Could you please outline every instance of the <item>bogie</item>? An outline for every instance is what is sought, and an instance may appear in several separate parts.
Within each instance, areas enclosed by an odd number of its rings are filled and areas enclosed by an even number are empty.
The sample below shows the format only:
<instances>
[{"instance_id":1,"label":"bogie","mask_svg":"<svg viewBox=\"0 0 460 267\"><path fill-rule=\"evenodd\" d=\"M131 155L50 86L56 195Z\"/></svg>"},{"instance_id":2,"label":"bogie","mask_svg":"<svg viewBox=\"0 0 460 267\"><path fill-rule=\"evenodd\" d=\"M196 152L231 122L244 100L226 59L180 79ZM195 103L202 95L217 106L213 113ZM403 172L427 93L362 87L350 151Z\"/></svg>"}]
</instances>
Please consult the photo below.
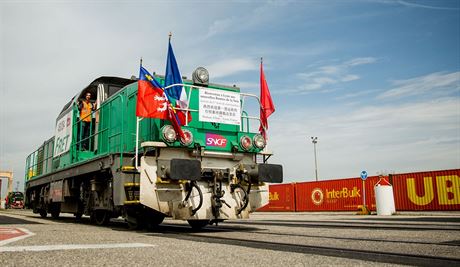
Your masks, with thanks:
<instances>
[{"instance_id":1,"label":"bogie","mask_svg":"<svg viewBox=\"0 0 460 267\"><path fill-rule=\"evenodd\" d=\"M47 217L47 213L46 210L42 209L39 211L39 213L42 218L46 218Z\"/></svg>"},{"instance_id":2,"label":"bogie","mask_svg":"<svg viewBox=\"0 0 460 267\"><path fill-rule=\"evenodd\" d=\"M103 226L108 224L112 215L110 211L104 210L97 210L93 211L90 218L92 219L90 220L96 224L96 225Z\"/></svg>"}]
</instances>

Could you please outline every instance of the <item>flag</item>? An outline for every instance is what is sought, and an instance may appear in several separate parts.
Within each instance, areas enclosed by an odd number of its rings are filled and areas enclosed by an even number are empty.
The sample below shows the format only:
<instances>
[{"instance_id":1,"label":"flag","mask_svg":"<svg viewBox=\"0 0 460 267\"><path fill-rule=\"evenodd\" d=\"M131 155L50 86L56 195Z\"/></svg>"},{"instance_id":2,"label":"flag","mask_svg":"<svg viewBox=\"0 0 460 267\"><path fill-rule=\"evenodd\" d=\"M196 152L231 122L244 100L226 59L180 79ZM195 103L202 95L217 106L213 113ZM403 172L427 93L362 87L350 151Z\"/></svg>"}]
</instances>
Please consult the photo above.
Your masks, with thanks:
<instances>
[{"instance_id":1,"label":"flag","mask_svg":"<svg viewBox=\"0 0 460 267\"><path fill-rule=\"evenodd\" d=\"M169 41L167 58L165 76L165 87L175 84L182 84L182 79L177 64L172 48L170 41ZM180 86L175 86L165 90L166 94L167 94L169 99L180 99L181 93L184 87Z\"/></svg>"},{"instance_id":2,"label":"flag","mask_svg":"<svg viewBox=\"0 0 460 267\"><path fill-rule=\"evenodd\" d=\"M260 123L259 131L264 137L266 140L266 132L268 129L268 118L275 110L275 109L270 93L264 74L262 61L261 60L260 71L260 104L261 102L260 110L260 119L261 125Z\"/></svg>"},{"instance_id":3,"label":"flag","mask_svg":"<svg viewBox=\"0 0 460 267\"><path fill-rule=\"evenodd\" d=\"M173 51L170 40L169 40L167 60L166 64L165 79L165 87L175 84L181 84L183 83ZM185 90L183 86L174 86L165 90L165 91L169 99L175 101L175 106L182 109L188 109L188 98ZM186 125L186 111L179 111L177 114L181 125ZM187 116L188 122L190 122L192 118L189 111Z\"/></svg>"},{"instance_id":4,"label":"flag","mask_svg":"<svg viewBox=\"0 0 460 267\"><path fill-rule=\"evenodd\" d=\"M141 65L138 84L138 93L136 109L136 116L163 119L169 119L176 132L182 140L186 138L181 128L176 116L176 112L169 101L168 98L163 89L155 78L145 69Z\"/></svg>"},{"instance_id":5,"label":"flag","mask_svg":"<svg viewBox=\"0 0 460 267\"><path fill-rule=\"evenodd\" d=\"M149 72L141 66L140 71L138 85L138 89L136 109L136 116L140 117L144 117L164 119L168 119L168 104L164 94L163 90L159 84Z\"/></svg>"}]
</instances>

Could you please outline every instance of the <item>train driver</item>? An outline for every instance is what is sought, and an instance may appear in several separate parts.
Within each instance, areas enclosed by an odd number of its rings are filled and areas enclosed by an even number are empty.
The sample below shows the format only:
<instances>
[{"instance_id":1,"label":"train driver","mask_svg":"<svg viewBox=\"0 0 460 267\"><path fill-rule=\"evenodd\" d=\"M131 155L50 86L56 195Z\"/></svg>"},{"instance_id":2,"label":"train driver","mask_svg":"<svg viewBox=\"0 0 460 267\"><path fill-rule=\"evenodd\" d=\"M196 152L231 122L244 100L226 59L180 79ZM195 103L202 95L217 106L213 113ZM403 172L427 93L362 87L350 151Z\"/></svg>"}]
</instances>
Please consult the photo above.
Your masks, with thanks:
<instances>
[{"instance_id":1,"label":"train driver","mask_svg":"<svg viewBox=\"0 0 460 267\"><path fill-rule=\"evenodd\" d=\"M81 130L82 131L80 140L82 141L81 146L83 150L88 150L90 138L89 139L90 133L92 117L92 116L91 112L95 110L96 105L95 105L90 101L91 97L91 93L87 92L85 95L85 99L84 100L79 102L78 108L80 112Z\"/></svg>"}]
</instances>

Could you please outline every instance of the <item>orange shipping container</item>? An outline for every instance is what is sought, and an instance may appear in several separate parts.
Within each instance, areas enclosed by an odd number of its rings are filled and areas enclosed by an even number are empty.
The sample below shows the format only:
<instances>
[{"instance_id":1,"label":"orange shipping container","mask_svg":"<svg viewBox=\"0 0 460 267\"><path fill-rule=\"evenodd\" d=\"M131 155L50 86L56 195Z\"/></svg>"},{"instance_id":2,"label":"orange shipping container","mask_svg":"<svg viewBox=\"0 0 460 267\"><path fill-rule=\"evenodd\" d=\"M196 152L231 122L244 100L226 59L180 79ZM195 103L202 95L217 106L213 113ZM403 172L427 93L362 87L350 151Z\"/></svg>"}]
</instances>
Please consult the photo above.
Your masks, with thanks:
<instances>
[{"instance_id":1,"label":"orange shipping container","mask_svg":"<svg viewBox=\"0 0 460 267\"><path fill-rule=\"evenodd\" d=\"M400 174L393 175L391 181L394 187L395 205L397 211L426 210L460 210L460 169L455 169L453 170L436 171Z\"/></svg>"},{"instance_id":2,"label":"orange shipping container","mask_svg":"<svg viewBox=\"0 0 460 267\"><path fill-rule=\"evenodd\" d=\"M315 182L296 183L296 211L356 211L360 205L363 205L364 196L363 185L366 187L366 204L369 209L375 210L375 197L373 188L379 178L375 176L373 177L368 177L364 183L360 178L352 178L336 180L330 180Z\"/></svg>"},{"instance_id":3,"label":"orange shipping container","mask_svg":"<svg viewBox=\"0 0 460 267\"><path fill-rule=\"evenodd\" d=\"M277 212L281 211L290 212L295 212L295 184L276 184L269 186L269 204L257 210L260 211L268 211Z\"/></svg>"},{"instance_id":4,"label":"orange shipping container","mask_svg":"<svg viewBox=\"0 0 460 267\"><path fill-rule=\"evenodd\" d=\"M306 182L291 184L284 184L270 185L270 203L258 210L260 211L356 211L363 202L364 195L363 183L366 189L366 204L369 209L375 211L375 198L374 185L378 182L379 177L373 176L367 178L364 183L360 178L352 178L314 182ZM460 210L460 169L423 172L414 173L396 174L384 177L393 185L394 198L396 211L407 211L428 210L432 211L443 210Z\"/></svg>"}]
</instances>

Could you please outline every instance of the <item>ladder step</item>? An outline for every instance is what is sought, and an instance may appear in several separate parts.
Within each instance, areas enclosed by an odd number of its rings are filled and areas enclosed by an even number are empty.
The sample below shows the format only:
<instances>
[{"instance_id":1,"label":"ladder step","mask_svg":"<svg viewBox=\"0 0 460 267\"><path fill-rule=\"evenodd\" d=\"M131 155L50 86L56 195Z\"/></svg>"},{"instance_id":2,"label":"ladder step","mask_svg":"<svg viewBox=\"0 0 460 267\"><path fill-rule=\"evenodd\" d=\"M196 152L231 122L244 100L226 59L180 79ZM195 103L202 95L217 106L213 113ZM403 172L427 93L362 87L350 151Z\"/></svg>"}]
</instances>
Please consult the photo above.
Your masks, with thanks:
<instances>
[{"instance_id":1,"label":"ladder step","mask_svg":"<svg viewBox=\"0 0 460 267\"><path fill-rule=\"evenodd\" d=\"M123 202L125 203L123 204L128 205L133 205L140 204L140 200L127 200Z\"/></svg>"},{"instance_id":2,"label":"ladder step","mask_svg":"<svg viewBox=\"0 0 460 267\"><path fill-rule=\"evenodd\" d=\"M125 187L140 187L140 183L136 183L130 182L129 183L125 183L124 186Z\"/></svg>"},{"instance_id":3,"label":"ladder step","mask_svg":"<svg viewBox=\"0 0 460 267\"><path fill-rule=\"evenodd\" d=\"M133 166L122 166L121 169L122 172L125 173L139 173L137 169Z\"/></svg>"}]
</instances>

